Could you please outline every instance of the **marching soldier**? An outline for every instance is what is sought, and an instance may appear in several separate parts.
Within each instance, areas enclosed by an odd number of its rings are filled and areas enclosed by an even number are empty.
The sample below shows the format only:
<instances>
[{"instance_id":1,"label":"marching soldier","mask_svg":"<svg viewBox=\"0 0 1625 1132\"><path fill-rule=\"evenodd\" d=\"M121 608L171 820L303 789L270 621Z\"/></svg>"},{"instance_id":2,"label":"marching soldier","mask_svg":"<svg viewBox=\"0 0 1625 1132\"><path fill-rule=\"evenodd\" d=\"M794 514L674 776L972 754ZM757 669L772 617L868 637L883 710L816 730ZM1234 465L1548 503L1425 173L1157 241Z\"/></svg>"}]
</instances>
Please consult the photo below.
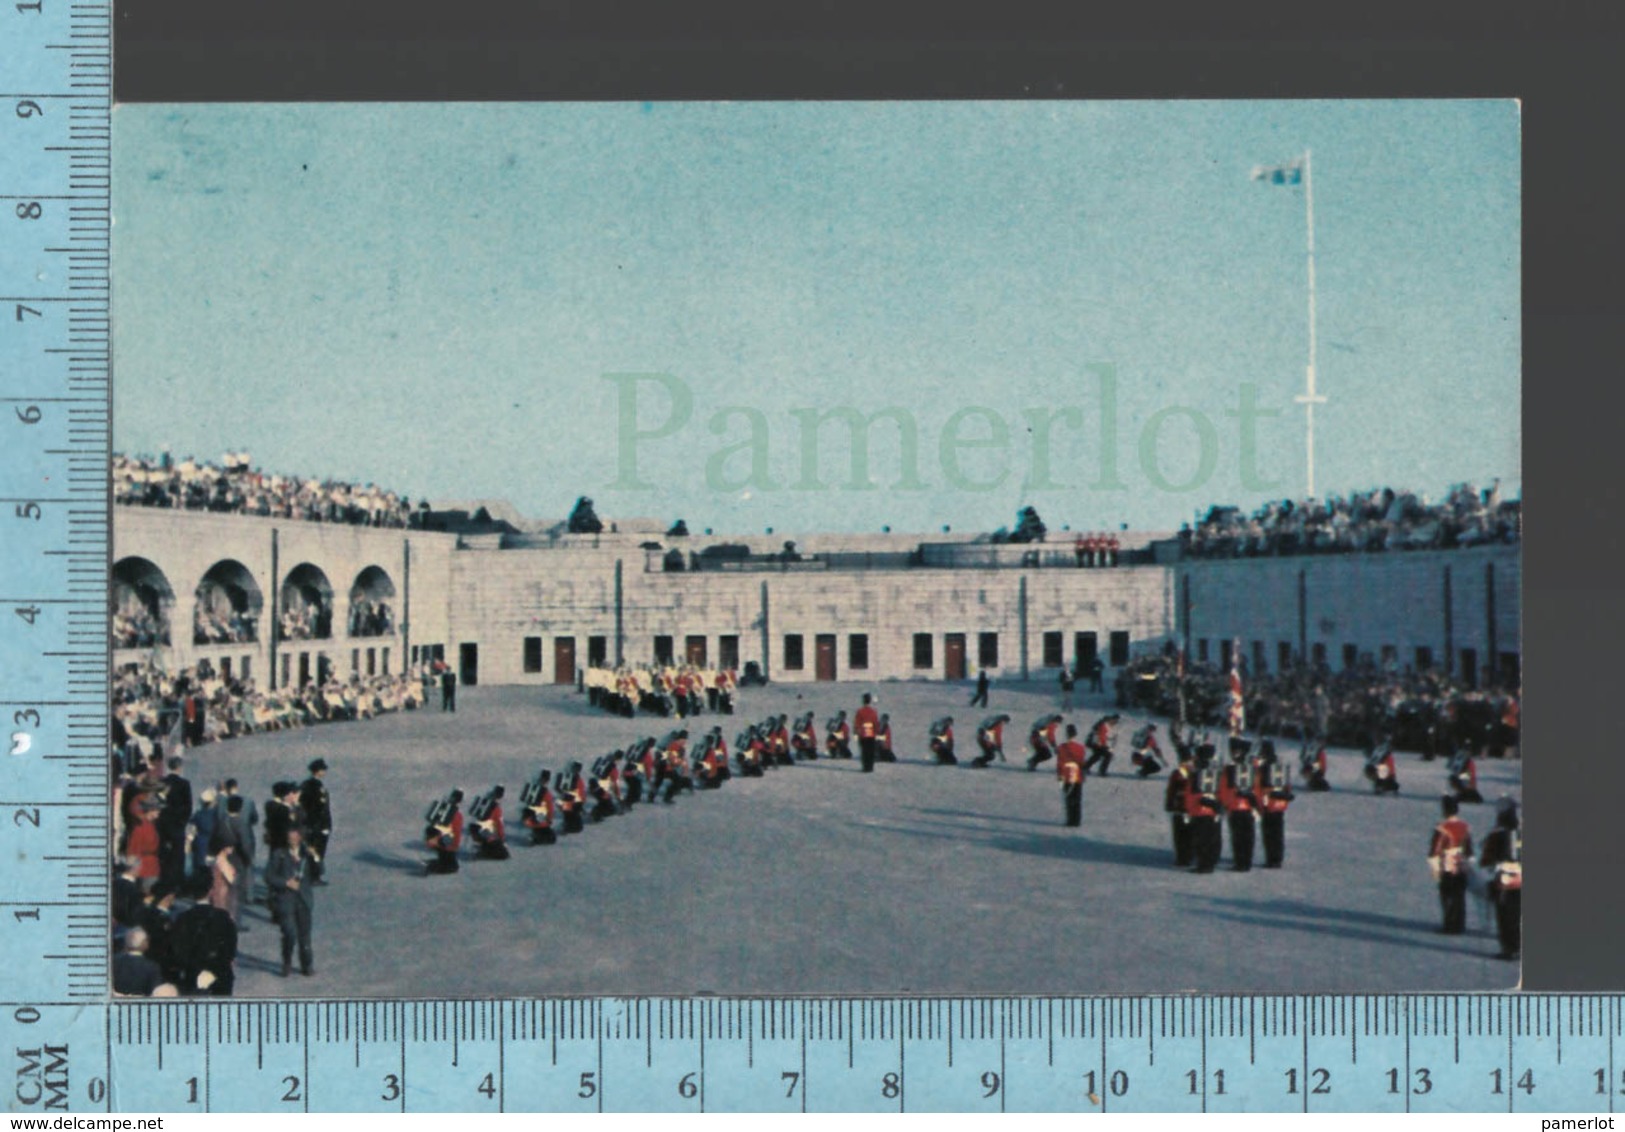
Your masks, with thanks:
<instances>
[{"instance_id":1,"label":"marching soldier","mask_svg":"<svg viewBox=\"0 0 1625 1132\"><path fill-rule=\"evenodd\" d=\"M330 799L324 780L328 765L324 759L319 758L309 763L310 776L300 788L299 803L304 818L306 848L311 858L310 866L311 884L325 886L325 864L332 825Z\"/></svg>"},{"instance_id":2,"label":"marching soldier","mask_svg":"<svg viewBox=\"0 0 1625 1132\"><path fill-rule=\"evenodd\" d=\"M986 717L978 726L976 738L980 753L976 758L972 759L970 765L980 768L988 767L995 759L1001 762L1006 761L1002 747L1004 725L1010 721L1010 716L1003 714Z\"/></svg>"},{"instance_id":3,"label":"marching soldier","mask_svg":"<svg viewBox=\"0 0 1625 1132\"><path fill-rule=\"evenodd\" d=\"M1305 781L1306 787L1312 792L1325 792L1331 789L1327 775L1327 758L1324 742L1317 739L1306 739L1300 754L1300 771Z\"/></svg>"},{"instance_id":4,"label":"marching soldier","mask_svg":"<svg viewBox=\"0 0 1625 1132\"><path fill-rule=\"evenodd\" d=\"M1098 720L1092 728L1087 743L1089 754L1085 766L1086 775L1098 762L1101 777L1107 776L1113 753L1111 747L1113 728L1120 719L1118 714L1110 714Z\"/></svg>"},{"instance_id":5,"label":"marching soldier","mask_svg":"<svg viewBox=\"0 0 1625 1132\"><path fill-rule=\"evenodd\" d=\"M1220 768L1215 764L1216 748L1212 743L1204 742L1195 749L1196 761L1185 795L1186 812L1190 819L1190 835L1196 873L1212 873L1222 853L1222 833L1218 817L1221 807L1219 796L1220 786Z\"/></svg>"},{"instance_id":6,"label":"marching soldier","mask_svg":"<svg viewBox=\"0 0 1625 1132\"><path fill-rule=\"evenodd\" d=\"M470 808L470 817L475 821L470 833L477 847L477 856L482 859L495 860L507 860L511 856L506 845L504 814L500 803L506 792L500 784L493 787L490 792L477 798Z\"/></svg>"},{"instance_id":7,"label":"marching soldier","mask_svg":"<svg viewBox=\"0 0 1625 1132\"><path fill-rule=\"evenodd\" d=\"M1509 798L1498 801L1496 827L1485 839L1480 864L1492 871L1488 886L1489 896L1494 905L1501 959L1517 959L1521 953L1521 836L1516 802Z\"/></svg>"},{"instance_id":8,"label":"marching soldier","mask_svg":"<svg viewBox=\"0 0 1625 1132\"><path fill-rule=\"evenodd\" d=\"M1068 828L1081 826L1081 808L1083 781L1086 774L1085 750L1077 741L1077 725L1067 724L1066 739L1057 750L1057 776L1061 784L1065 817L1064 823Z\"/></svg>"},{"instance_id":9,"label":"marching soldier","mask_svg":"<svg viewBox=\"0 0 1625 1132\"><path fill-rule=\"evenodd\" d=\"M544 769L526 787L522 795L524 807L523 825L530 831L533 845L549 845L555 843L557 836L553 827L556 814L556 804L550 787L551 772Z\"/></svg>"},{"instance_id":10,"label":"marching soldier","mask_svg":"<svg viewBox=\"0 0 1625 1132\"><path fill-rule=\"evenodd\" d=\"M1143 778L1157 775L1165 768L1166 764L1156 738L1156 724L1149 723L1133 735L1131 742L1132 747L1131 762L1138 767L1138 776Z\"/></svg>"},{"instance_id":11,"label":"marching soldier","mask_svg":"<svg viewBox=\"0 0 1625 1132\"><path fill-rule=\"evenodd\" d=\"M443 799L430 807L425 835L426 845L436 853L436 859L427 864L428 874L451 874L459 871L458 855L460 851L464 828L464 818L459 808L464 796L460 789L454 789Z\"/></svg>"},{"instance_id":12,"label":"marching soldier","mask_svg":"<svg viewBox=\"0 0 1625 1132\"><path fill-rule=\"evenodd\" d=\"M957 759L954 751L953 720L951 716L944 716L933 722L930 727L929 745L938 765L957 765Z\"/></svg>"},{"instance_id":13,"label":"marching soldier","mask_svg":"<svg viewBox=\"0 0 1625 1132\"><path fill-rule=\"evenodd\" d=\"M1435 827L1429 847L1429 861L1437 877L1443 918L1441 930L1444 934L1463 934L1466 926L1466 896L1468 881L1466 866L1472 855L1472 841L1469 826L1458 815L1459 805L1454 797L1447 795L1441 798L1443 820Z\"/></svg>"},{"instance_id":14,"label":"marching soldier","mask_svg":"<svg viewBox=\"0 0 1625 1132\"><path fill-rule=\"evenodd\" d=\"M862 706L858 709L854 720L861 753L862 771L866 773L872 773L876 759L876 737L878 730L878 714L872 704L872 697L870 693L864 693L862 697Z\"/></svg>"},{"instance_id":15,"label":"marching soldier","mask_svg":"<svg viewBox=\"0 0 1625 1132\"><path fill-rule=\"evenodd\" d=\"M1258 813L1264 852L1264 868L1280 868L1284 860L1284 821L1287 809L1294 796L1290 784L1290 767L1279 760L1273 741L1266 738L1261 741L1259 756L1254 768L1254 809Z\"/></svg>"},{"instance_id":16,"label":"marching soldier","mask_svg":"<svg viewBox=\"0 0 1625 1132\"><path fill-rule=\"evenodd\" d=\"M1180 760L1170 773L1165 791L1164 810L1169 814L1176 867L1188 867L1192 862L1192 820L1186 805L1194 764L1194 753L1188 742L1180 742L1176 736L1175 748Z\"/></svg>"},{"instance_id":17,"label":"marching soldier","mask_svg":"<svg viewBox=\"0 0 1625 1132\"><path fill-rule=\"evenodd\" d=\"M1026 766L1029 771L1035 771L1040 764L1054 757L1056 745L1056 732L1062 720L1061 715L1051 714L1037 718L1032 726L1029 737L1029 742L1033 753L1026 762Z\"/></svg>"},{"instance_id":18,"label":"marching soldier","mask_svg":"<svg viewBox=\"0 0 1625 1132\"><path fill-rule=\"evenodd\" d=\"M1232 736L1229 746L1231 764L1223 769L1220 779L1219 800L1226 812L1231 838L1232 868L1236 871L1250 871L1255 841L1252 763L1247 758L1250 747L1249 741Z\"/></svg>"}]
</instances>

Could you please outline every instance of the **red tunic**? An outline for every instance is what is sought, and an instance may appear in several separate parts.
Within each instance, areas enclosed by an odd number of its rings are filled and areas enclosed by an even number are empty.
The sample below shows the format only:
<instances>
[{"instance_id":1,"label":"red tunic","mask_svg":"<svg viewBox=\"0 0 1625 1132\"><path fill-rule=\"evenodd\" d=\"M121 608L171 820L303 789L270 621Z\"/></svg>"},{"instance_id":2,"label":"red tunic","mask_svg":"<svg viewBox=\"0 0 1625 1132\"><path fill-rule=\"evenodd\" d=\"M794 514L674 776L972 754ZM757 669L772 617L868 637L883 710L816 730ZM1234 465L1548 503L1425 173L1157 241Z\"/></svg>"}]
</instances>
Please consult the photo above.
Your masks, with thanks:
<instances>
[{"instance_id":1,"label":"red tunic","mask_svg":"<svg viewBox=\"0 0 1625 1132\"><path fill-rule=\"evenodd\" d=\"M1470 830L1466 822L1458 817L1451 817L1443 821L1435 828L1429 850L1429 858L1439 858L1440 873L1444 875L1455 875L1462 871L1463 861L1472 855L1472 844Z\"/></svg>"},{"instance_id":2,"label":"red tunic","mask_svg":"<svg viewBox=\"0 0 1625 1132\"><path fill-rule=\"evenodd\" d=\"M1239 788L1236 783L1236 767L1225 767L1220 774L1218 799L1225 810L1232 812L1246 811L1252 809L1252 798L1250 793Z\"/></svg>"},{"instance_id":3,"label":"red tunic","mask_svg":"<svg viewBox=\"0 0 1625 1132\"><path fill-rule=\"evenodd\" d=\"M1290 790L1291 768L1279 763L1286 774L1286 786L1278 790L1272 790L1268 784L1269 767L1261 762L1254 765L1253 793L1255 808L1265 813L1285 813L1291 800L1280 795Z\"/></svg>"},{"instance_id":4,"label":"red tunic","mask_svg":"<svg viewBox=\"0 0 1625 1132\"><path fill-rule=\"evenodd\" d=\"M127 856L137 858L137 867L136 874L139 879L155 879L160 875L159 860L160 843L155 823L149 820L141 820L130 832L127 845Z\"/></svg>"},{"instance_id":5,"label":"red tunic","mask_svg":"<svg viewBox=\"0 0 1625 1132\"><path fill-rule=\"evenodd\" d=\"M1084 747L1072 739L1060 745L1057 751L1057 776L1059 780L1068 785L1079 783L1083 780L1083 771L1086 754Z\"/></svg>"},{"instance_id":6,"label":"red tunic","mask_svg":"<svg viewBox=\"0 0 1625 1132\"><path fill-rule=\"evenodd\" d=\"M861 738L875 738L878 728L878 713L872 706L866 705L858 709L854 718L857 734Z\"/></svg>"}]
</instances>

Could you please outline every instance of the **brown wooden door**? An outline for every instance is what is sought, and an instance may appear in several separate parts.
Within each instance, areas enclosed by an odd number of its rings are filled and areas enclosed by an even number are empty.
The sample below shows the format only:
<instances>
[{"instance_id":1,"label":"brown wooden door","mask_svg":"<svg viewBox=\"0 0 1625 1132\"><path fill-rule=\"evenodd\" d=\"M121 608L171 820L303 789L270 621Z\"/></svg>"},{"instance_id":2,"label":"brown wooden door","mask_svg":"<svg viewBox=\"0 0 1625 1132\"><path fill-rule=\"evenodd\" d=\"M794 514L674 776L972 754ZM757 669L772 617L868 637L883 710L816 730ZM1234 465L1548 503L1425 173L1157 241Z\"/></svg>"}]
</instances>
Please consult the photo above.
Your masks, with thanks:
<instances>
[{"instance_id":1,"label":"brown wooden door","mask_svg":"<svg viewBox=\"0 0 1625 1132\"><path fill-rule=\"evenodd\" d=\"M555 669L553 683L566 685L574 684L576 676L574 654L575 643L574 638L555 638L554 647Z\"/></svg>"},{"instance_id":2,"label":"brown wooden door","mask_svg":"<svg viewBox=\"0 0 1625 1132\"><path fill-rule=\"evenodd\" d=\"M816 667L815 674L818 681L833 681L837 679L836 656L836 636L832 634L819 634L816 638Z\"/></svg>"},{"instance_id":3,"label":"brown wooden door","mask_svg":"<svg viewBox=\"0 0 1625 1132\"><path fill-rule=\"evenodd\" d=\"M946 679L953 681L966 679L966 635L962 633L949 633L945 639L945 651Z\"/></svg>"},{"instance_id":4,"label":"brown wooden door","mask_svg":"<svg viewBox=\"0 0 1625 1132\"><path fill-rule=\"evenodd\" d=\"M689 635L685 641L685 652L687 663L702 668L707 666L707 638L702 635Z\"/></svg>"}]
</instances>

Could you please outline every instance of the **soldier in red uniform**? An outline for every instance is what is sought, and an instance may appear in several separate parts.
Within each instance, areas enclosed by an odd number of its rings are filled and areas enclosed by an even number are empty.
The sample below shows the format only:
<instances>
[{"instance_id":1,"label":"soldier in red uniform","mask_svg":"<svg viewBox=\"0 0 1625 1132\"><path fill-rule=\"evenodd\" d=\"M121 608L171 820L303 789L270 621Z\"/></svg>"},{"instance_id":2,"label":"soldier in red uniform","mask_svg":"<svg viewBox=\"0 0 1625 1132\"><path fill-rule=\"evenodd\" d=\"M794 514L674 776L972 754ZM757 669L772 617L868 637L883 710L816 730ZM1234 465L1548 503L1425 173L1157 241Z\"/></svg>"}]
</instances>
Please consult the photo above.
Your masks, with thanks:
<instances>
[{"instance_id":1,"label":"soldier in red uniform","mask_svg":"<svg viewBox=\"0 0 1625 1132\"><path fill-rule=\"evenodd\" d=\"M1057 731L1062 720L1061 716L1052 714L1041 717L1034 722L1029 735L1029 743L1033 753L1026 762L1026 766L1029 771L1035 771L1040 764L1054 757L1057 740Z\"/></svg>"},{"instance_id":2,"label":"soldier in red uniform","mask_svg":"<svg viewBox=\"0 0 1625 1132\"><path fill-rule=\"evenodd\" d=\"M1478 788L1474 752L1469 744L1456 750L1450 758L1448 770L1448 780L1455 797L1459 803L1483 803L1483 798Z\"/></svg>"},{"instance_id":3,"label":"soldier in red uniform","mask_svg":"<svg viewBox=\"0 0 1625 1132\"><path fill-rule=\"evenodd\" d=\"M1134 735L1131 740L1132 746L1131 762L1138 768L1137 775L1142 778L1155 776L1165 769L1166 763L1156 737L1156 724L1148 723Z\"/></svg>"},{"instance_id":4,"label":"soldier in red uniform","mask_svg":"<svg viewBox=\"0 0 1625 1132\"><path fill-rule=\"evenodd\" d=\"M810 711L797 718L791 733L791 747L794 758L802 760L816 760L818 747L813 713Z\"/></svg>"},{"instance_id":5,"label":"soldier in red uniform","mask_svg":"<svg viewBox=\"0 0 1625 1132\"><path fill-rule=\"evenodd\" d=\"M980 753L976 758L972 759L970 765L981 768L987 767L995 760L1005 762L1005 756L1002 748L1004 727L1011 719L1005 713L985 718L978 727L976 737Z\"/></svg>"},{"instance_id":6,"label":"soldier in red uniform","mask_svg":"<svg viewBox=\"0 0 1625 1132\"><path fill-rule=\"evenodd\" d=\"M448 874L459 872L458 855L461 847L464 828L464 818L459 807L463 799L463 791L454 788L444 800L431 809L429 824L425 837L426 845L436 853L436 860L428 863L427 870L429 874Z\"/></svg>"},{"instance_id":7,"label":"soldier in red uniform","mask_svg":"<svg viewBox=\"0 0 1625 1132\"><path fill-rule=\"evenodd\" d=\"M1264 868L1280 868L1284 860L1284 821L1287 809L1294 797L1290 783L1290 767L1279 760L1273 741L1266 738L1261 741L1259 756L1254 766L1253 781L1254 808L1258 815L1264 852Z\"/></svg>"},{"instance_id":8,"label":"soldier in red uniform","mask_svg":"<svg viewBox=\"0 0 1625 1132\"><path fill-rule=\"evenodd\" d=\"M1374 742L1366 757L1363 773L1372 784L1374 794L1390 793L1397 794L1400 790L1392 741L1386 738L1380 742Z\"/></svg>"},{"instance_id":9,"label":"soldier in red uniform","mask_svg":"<svg viewBox=\"0 0 1625 1132\"><path fill-rule=\"evenodd\" d=\"M1180 760L1171 772L1165 789L1164 810L1169 814L1176 867L1188 867L1192 862L1192 819L1186 808L1186 797L1194 764L1194 753L1189 744L1180 741L1175 737L1175 748Z\"/></svg>"},{"instance_id":10,"label":"soldier in red uniform","mask_svg":"<svg viewBox=\"0 0 1625 1132\"><path fill-rule=\"evenodd\" d=\"M1300 771L1310 792L1325 792L1331 789L1327 775L1327 760L1324 742L1317 739L1306 739L1300 754Z\"/></svg>"},{"instance_id":11,"label":"soldier in red uniform","mask_svg":"<svg viewBox=\"0 0 1625 1132\"><path fill-rule=\"evenodd\" d=\"M1110 714L1097 721L1092 728L1087 743L1089 753L1085 766L1085 774L1099 764L1101 777L1107 776L1113 753L1111 746L1114 728L1121 717L1116 714Z\"/></svg>"},{"instance_id":12,"label":"soldier in red uniform","mask_svg":"<svg viewBox=\"0 0 1625 1132\"><path fill-rule=\"evenodd\" d=\"M578 761L571 761L564 767L556 781L556 799L562 822L563 834L580 833L584 828L584 810L587 794L586 782L582 774L582 764Z\"/></svg>"},{"instance_id":13,"label":"soldier in red uniform","mask_svg":"<svg viewBox=\"0 0 1625 1132\"><path fill-rule=\"evenodd\" d=\"M1468 881L1466 866L1473 852L1470 830L1466 822L1458 816L1459 806L1455 798L1447 795L1440 799L1443 819L1435 828L1429 846L1429 860L1437 875L1443 919L1442 932L1446 934L1462 934L1466 927L1466 896Z\"/></svg>"},{"instance_id":14,"label":"soldier in red uniform","mask_svg":"<svg viewBox=\"0 0 1625 1132\"><path fill-rule=\"evenodd\" d=\"M766 753L767 759L776 765L791 766L794 761L790 752L790 731L788 725L788 716L783 714L770 718L771 726L766 737L767 748Z\"/></svg>"},{"instance_id":15,"label":"soldier in red uniform","mask_svg":"<svg viewBox=\"0 0 1625 1132\"><path fill-rule=\"evenodd\" d=\"M533 845L550 844L556 843L556 834L553 827L556 814L556 804L550 787L551 771L543 770L525 789L522 796L524 805L523 824L530 831Z\"/></svg>"},{"instance_id":16,"label":"soldier in red uniform","mask_svg":"<svg viewBox=\"0 0 1625 1132\"><path fill-rule=\"evenodd\" d=\"M835 718L828 723L825 747L829 758L853 758L850 744L851 730L845 710L840 710Z\"/></svg>"},{"instance_id":17,"label":"soldier in red uniform","mask_svg":"<svg viewBox=\"0 0 1625 1132\"><path fill-rule=\"evenodd\" d=\"M1226 812L1231 838L1232 867L1234 871L1250 871L1255 841L1252 763L1247 758L1250 747L1248 741L1233 736L1230 741L1230 764L1222 770L1219 785L1219 801Z\"/></svg>"},{"instance_id":18,"label":"soldier in red uniform","mask_svg":"<svg viewBox=\"0 0 1625 1132\"><path fill-rule=\"evenodd\" d=\"M1509 797L1498 802L1496 828L1485 839L1480 864L1491 871L1488 887L1490 899L1494 903L1501 959L1517 959L1521 953L1521 852L1522 842L1516 803Z\"/></svg>"},{"instance_id":19,"label":"soldier in red uniform","mask_svg":"<svg viewBox=\"0 0 1625 1132\"><path fill-rule=\"evenodd\" d=\"M878 730L878 714L872 704L872 697L870 693L864 693L862 697L862 705L855 714L854 722L860 749L862 768L863 773L872 773L876 758L876 738Z\"/></svg>"},{"instance_id":20,"label":"soldier in red uniform","mask_svg":"<svg viewBox=\"0 0 1625 1132\"><path fill-rule=\"evenodd\" d=\"M686 748L688 733L684 728L669 734L664 741L664 767L667 786L662 800L667 803L672 802L678 790L693 789L693 781Z\"/></svg>"},{"instance_id":21,"label":"soldier in red uniform","mask_svg":"<svg viewBox=\"0 0 1625 1132\"><path fill-rule=\"evenodd\" d=\"M1190 835L1196 873L1213 873L1222 852L1222 833L1218 816L1222 807L1219 799L1220 769L1216 764L1216 749L1213 744L1204 742L1196 748L1196 759L1185 794L1186 812L1190 819Z\"/></svg>"},{"instance_id":22,"label":"soldier in red uniform","mask_svg":"<svg viewBox=\"0 0 1625 1132\"><path fill-rule=\"evenodd\" d=\"M877 743L877 760L894 764L897 760L893 745L893 739L888 713L882 713L879 720L876 739Z\"/></svg>"},{"instance_id":23,"label":"soldier in red uniform","mask_svg":"<svg viewBox=\"0 0 1625 1132\"><path fill-rule=\"evenodd\" d=\"M763 765L767 757L767 746L762 739L758 727L751 725L736 737L736 758L739 764L740 774L744 777L763 777Z\"/></svg>"},{"instance_id":24,"label":"soldier in red uniform","mask_svg":"<svg viewBox=\"0 0 1625 1132\"><path fill-rule=\"evenodd\" d=\"M1065 821L1066 827L1077 827L1081 825L1081 808L1083 781L1086 772L1084 747L1077 742L1077 725L1067 724L1066 739L1057 749L1057 775L1062 787Z\"/></svg>"},{"instance_id":25,"label":"soldier in red uniform","mask_svg":"<svg viewBox=\"0 0 1625 1132\"><path fill-rule=\"evenodd\" d=\"M501 801L505 793L503 786L496 784L489 793L477 799L471 807L470 815L474 820L471 835L477 847L477 856L482 859L495 860L507 860L510 856L505 837L505 824Z\"/></svg>"},{"instance_id":26,"label":"soldier in red uniform","mask_svg":"<svg viewBox=\"0 0 1625 1132\"><path fill-rule=\"evenodd\" d=\"M938 765L958 765L954 749L953 720L951 716L944 716L933 722L930 727L929 745Z\"/></svg>"}]
</instances>

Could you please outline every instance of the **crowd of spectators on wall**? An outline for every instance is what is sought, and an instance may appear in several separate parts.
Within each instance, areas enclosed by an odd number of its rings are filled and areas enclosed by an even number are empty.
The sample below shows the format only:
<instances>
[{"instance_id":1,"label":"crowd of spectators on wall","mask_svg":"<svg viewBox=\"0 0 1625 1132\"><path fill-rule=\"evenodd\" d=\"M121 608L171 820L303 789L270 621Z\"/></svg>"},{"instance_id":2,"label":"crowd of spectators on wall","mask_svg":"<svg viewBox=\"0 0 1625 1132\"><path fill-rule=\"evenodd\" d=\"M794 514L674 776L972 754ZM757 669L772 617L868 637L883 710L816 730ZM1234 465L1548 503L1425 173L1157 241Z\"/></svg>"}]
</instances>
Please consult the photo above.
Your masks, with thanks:
<instances>
[{"instance_id":1,"label":"crowd of spectators on wall","mask_svg":"<svg viewBox=\"0 0 1625 1132\"><path fill-rule=\"evenodd\" d=\"M324 602L319 597L313 600L302 591L294 590L285 595L284 605L279 624L281 641L327 639L331 634L331 615Z\"/></svg>"},{"instance_id":2,"label":"crowd of spectators on wall","mask_svg":"<svg viewBox=\"0 0 1625 1132\"><path fill-rule=\"evenodd\" d=\"M113 647L122 649L159 647L169 644L167 627L153 611L142 605L137 604L122 607L114 611L112 618Z\"/></svg>"},{"instance_id":3,"label":"crowd of spectators on wall","mask_svg":"<svg viewBox=\"0 0 1625 1132\"><path fill-rule=\"evenodd\" d=\"M252 467L247 453L227 453L220 464L200 462L188 457L174 462L167 453L156 459L115 454L112 459L113 497L115 504L252 515L273 518L392 528L413 527L415 514L411 500L373 485L269 474Z\"/></svg>"},{"instance_id":4,"label":"crowd of spectators on wall","mask_svg":"<svg viewBox=\"0 0 1625 1132\"><path fill-rule=\"evenodd\" d=\"M213 644L234 644L256 641L256 618L227 605L226 611L222 612L217 604L200 597L194 610L193 642L198 645Z\"/></svg>"},{"instance_id":5,"label":"crowd of spectators on wall","mask_svg":"<svg viewBox=\"0 0 1625 1132\"><path fill-rule=\"evenodd\" d=\"M392 610L387 602L360 597L352 600L349 615L349 635L357 637L374 637L390 635L394 630Z\"/></svg>"},{"instance_id":6,"label":"crowd of spectators on wall","mask_svg":"<svg viewBox=\"0 0 1625 1132\"><path fill-rule=\"evenodd\" d=\"M1466 484L1454 487L1442 503L1432 503L1412 492L1397 493L1389 488L1324 499L1271 501L1249 516L1234 506L1215 506L1193 527L1187 525L1179 534L1183 553L1190 557L1223 558L1333 554L1450 548L1513 543L1520 541L1521 502L1501 500L1498 480L1484 491Z\"/></svg>"},{"instance_id":7,"label":"crowd of spectators on wall","mask_svg":"<svg viewBox=\"0 0 1625 1132\"><path fill-rule=\"evenodd\" d=\"M126 665L115 673L112 682L112 740L115 758L123 766L143 766L157 744L171 751L249 734L372 717L389 712L415 709L424 703L422 673L414 670L399 675L351 676L346 680L327 672L324 679L273 691L260 688L254 679L225 678L206 661L172 674L150 663Z\"/></svg>"},{"instance_id":8,"label":"crowd of spectators on wall","mask_svg":"<svg viewBox=\"0 0 1625 1132\"><path fill-rule=\"evenodd\" d=\"M1421 753L1425 757L1444 757L1464 747L1495 757L1518 753L1519 705L1516 691L1493 686L1476 687L1439 670L1401 669L1366 656L1338 673L1323 664L1295 665L1283 672L1255 673L1243 657L1239 662L1248 729L1293 738L1318 737L1331 745L1362 749L1390 739L1397 749ZM1119 672L1118 696L1121 706L1143 708L1177 718L1183 691L1185 719L1202 726L1223 727L1230 696L1229 671L1205 663L1185 664L1182 680L1178 655L1170 652L1136 659Z\"/></svg>"}]
</instances>

